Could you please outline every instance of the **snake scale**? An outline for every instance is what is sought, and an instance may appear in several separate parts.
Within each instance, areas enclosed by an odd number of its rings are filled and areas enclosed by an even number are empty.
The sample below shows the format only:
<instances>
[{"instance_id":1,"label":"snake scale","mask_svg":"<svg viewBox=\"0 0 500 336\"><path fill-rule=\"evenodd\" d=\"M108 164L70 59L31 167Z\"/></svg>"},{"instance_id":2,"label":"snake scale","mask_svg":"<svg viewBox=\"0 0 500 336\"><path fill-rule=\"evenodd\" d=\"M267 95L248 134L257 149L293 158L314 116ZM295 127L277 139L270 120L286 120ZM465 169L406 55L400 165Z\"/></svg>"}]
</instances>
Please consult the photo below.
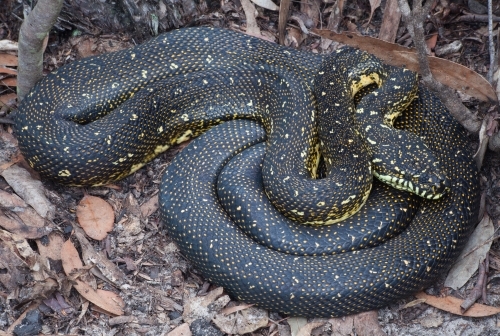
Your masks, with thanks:
<instances>
[{"instance_id":1,"label":"snake scale","mask_svg":"<svg viewBox=\"0 0 500 336\"><path fill-rule=\"evenodd\" d=\"M181 251L207 279L222 286L237 299L283 313L305 316L340 316L380 307L426 287L447 269L461 250L477 218L478 204L478 177L465 131L449 114L441 102L420 85L416 97L394 123L397 128L418 135L440 163L448 181L449 191L438 200L414 200L403 194L397 196L411 215L402 219L408 226L400 235L380 245L377 240L383 235L392 236L402 230L393 223L392 201L379 205L369 199L361 211L369 218L361 221L352 216L352 225L339 224L339 229L309 228L298 233L294 228L284 236L302 235L304 241L290 247L289 253L280 252L284 245L267 248L242 233L219 203L217 193L217 179L224 165L243 155L255 165L269 167L286 181L290 170L301 176L312 171L317 158L314 153L321 144L313 142L316 134L295 127L317 117L306 102L302 109L308 113L299 115L283 129L282 120L272 113L263 120L256 113L254 96L264 109L276 102L262 94L284 86L286 102L297 106L309 100L325 57L282 47L230 31L210 28L189 28L162 35L138 47L71 63L49 75L36 85L21 104L16 119L16 130L21 151L29 163L44 176L60 183L78 185L99 185L121 178L137 170L153 157L171 146L204 133L179 154L164 174L160 193L161 213L170 235L177 243ZM293 155L283 160L284 155L262 155L262 146L252 147L268 138L266 148L286 138L288 126L292 136L298 136L290 147L307 158L297 162ZM313 200L317 207L293 203L285 210L291 218L311 221L328 216L322 211L323 199ZM365 235L359 247L334 241L334 249L328 249L329 236L339 235L353 243L358 240L352 228L358 225ZM264 221L262 229L253 234L267 240L267 235L280 237L281 231ZM320 235L327 246L317 250L306 237ZM236 81L234 93L219 91L224 87L211 84ZM341 193L341 202L351 195L351 191L337 185L334 190ZM364 224L378 227L387 222L391 232L369 228ZM284 172L279 171L279 161L292 161ZM283 71L300 80L288 81L279 76ZM192 105L196 116L177 111ZM341 182L325 178L324 192L329 193L328 184ZM367 191L360 183L360 204ZM346 172L353 174L351 180L360 176L358 169ZM247 118L262 121L264 129L255 122L238 118ZM383 186L372 191L378 195L384 194ZM367 166L361 157L356 167ZM267 131L283 130L274 137ZM234 195L222 193L232 202ZM147 111L162 111L161 116ZM167 104L162 94L172 100ZM249 89L262 86L262 91ZM160 80L163 87L154 86Z\"/></svg>"}]
</instances>

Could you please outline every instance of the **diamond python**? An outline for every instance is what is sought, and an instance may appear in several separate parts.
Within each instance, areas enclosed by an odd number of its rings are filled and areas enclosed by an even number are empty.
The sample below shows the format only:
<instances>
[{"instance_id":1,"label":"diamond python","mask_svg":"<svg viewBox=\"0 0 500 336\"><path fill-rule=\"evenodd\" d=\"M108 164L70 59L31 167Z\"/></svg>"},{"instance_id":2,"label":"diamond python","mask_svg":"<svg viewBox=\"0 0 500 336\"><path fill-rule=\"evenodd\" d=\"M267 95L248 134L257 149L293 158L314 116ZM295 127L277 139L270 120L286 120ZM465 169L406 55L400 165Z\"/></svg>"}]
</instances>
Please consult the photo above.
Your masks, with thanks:
<instances>
[{"instance_id":1,"label":"diamond python","mask_svg":"<svg viewBox=\"0 0 500 336\"><path fill-rule=\"evenodd\" d=\"M449 114L441 103L423 87L419 87L417 95L400 118L395 121L395 126L419 135L441 163L449 183L449 190L440 200L422 200L415 216L405 231L382 245L351 251L355 247L343 248L331 255L293 255L266 248L241 233L218 203L214 184L222 165L243 149L264 140L264 132L250 121L230 121L209 131L193 142L167 169L161 189L161 211L171 236L194 265L209 280L225 287L228 292L240 300L289 314L307 316L339 316L380 307L425 287L449 267L460 251L476 219L478 206L477 171L471 159L472 153L464 130ZM222 105L223 119L210 114L211 106L201 101L204 96L225 100L203 85L219 76L231 81L230 70L238 64L237 75L262 65L269 75L285 71L301 78L310 92L324 57L288 49L229 31L206 28L193 28L162 35L136 48L74 62L47 76L30 93L20 105L16 125L20 148L29 163L44 176L61 183L77 185L103 184L122 177L140 168L145 162L172 145L196 136L217 123L241 117L258 118L245 100L234 94L232 104ZM163 104L160 93L165 93L183 106L191 104L205 115L193 121L188 114L179 114L173 105L162 116L149 114L143 119L135 111L151 111ZM315 134L310 132L302 137L307 141L292 146L306 152L306 164L301 164L297 174L314 171ZM320 209L306 207L300 216L289 209L289 217L309 221L327 217ZM169 129L169 142L158 143L165 130L165 117L175 121L176 127ZM389 220L388 210L380 207L369 222ZM192 91L184 92L171 77L177 75L188 82ZM152 83L159 80L168 88L157 89ZM359 204L363 203L366 189L361 188ZM220 69L229 69L225 75L218 75ZM279 170L275 160L268 165ZM210 73L206 76L196 74L201 71ZM276 127L270 121L267 130ZM150 97L143 102L136 97ZM192 179L181 180L188 173ZM238 101L238 113L233 112Z\"/></svg>"}]
</instances>

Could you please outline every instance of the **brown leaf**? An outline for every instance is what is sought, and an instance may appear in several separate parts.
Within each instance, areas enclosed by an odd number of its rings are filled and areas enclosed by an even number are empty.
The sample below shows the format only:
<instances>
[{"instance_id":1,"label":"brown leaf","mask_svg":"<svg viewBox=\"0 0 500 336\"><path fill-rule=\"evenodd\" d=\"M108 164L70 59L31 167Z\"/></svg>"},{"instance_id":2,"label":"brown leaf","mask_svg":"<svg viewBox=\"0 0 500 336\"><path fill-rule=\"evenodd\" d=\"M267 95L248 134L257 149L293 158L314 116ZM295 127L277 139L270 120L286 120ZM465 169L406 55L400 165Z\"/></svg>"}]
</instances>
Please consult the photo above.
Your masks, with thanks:
<instances>
[{"instance_id":1,"label":"brown leaf","mask_svg":"<svg viewBox=\"0 0 500 336\"><path fill-rule=\"evenodd\" d=\"M452 88L484 101L498 102L495 91L487 80L477 73L460 64L436 57L428 57L432 73L438 81ZM395 66L404 66L413 71L419 71L418 59L415 50L374 38L350 33L336 33L332 31L325 30L313 29L313 32L325 38L346 44L366 51L378 57L389 64Z\"/></svg>"},{"instance_id":2,"label":"brown leaf","mask_svg":"<svg viewBox=\"0 0 500 336\"><path fill-rule=\"evenodd\" d=\"M437 297L429 295L424 292L420 292L414 295L420 299L425 299L425 303L432 306L437 308L457 315L471 317L482 317L489 316L500 313L500 308L479 304L475 304L464 313L462 314L460 306L464 300L459 299L451 296L443 297Z\"/></svg>"},{"instance_id":3,"label":"brown leaf","mask_svg":"<svg viewBox=\"0 0 500 336\"><path fill-rule=\"evenodd\" d=\"M61 258L63 265L63 269L68 276L72 271L77 270L83 268L83 264L78 253L76 249L70 240L63 243L61 251Z\"/></svg>"},{"instance_id":4,"label":"brown leaf","mask_svg":"<svg viewBox=\"0 0 500 336\"><path fill-rule=\"evenodd\" d=\"M111 315L122 315L123 313L124 302L118 295L112 292L99 289L95 290L86 283L78 279L75 280L74 288L86 299L110 314ZM70 239L63 244L61 255L64 270L68 277L70 273L83 267L83 265L76 249Z\"/></svg>"},{"instance_id":5,"label":"brown leaf","mask_svg":"<svg viewBox=\"0 0 500 336\"><path fill-rule=\"evenodd\" d=\"M17 56L12 55L3 53L0 53L0 65L7 66L17 66L18 64L18 60Z\"/></svg>"},{"instance_id":6,"label":"brown leaf","mask_svg":"<svg viewBox=\"0 0 500 336\"><path fill-rule=\"evenodd\" d=\"M87 195L79 202L76 212L78 221L88 236L96 240L101 240L105 238L108 232L110 232L113 228L115 218L113 209L109 203L98 197Z\"/></svg>"},{"instance_id":7,"label":"brown leaf","mask_svg":"<svg viewBox=\"0 0 500 336\"><path fill-rule=\"evenodd\" d=\"M7 78L0 80L1 83L6 86L16 87L17 85L17 79L13 77L8 77L10 78Z\"/></svg>"},{"instance_id":8,"label":"brown leaf","mask_svg":"<svg viewBox=\"0 0 500 336\"><path fill-rule=\"evenodd\" d=\"M61 260L61 252L64 241L63 235L57 232L53 232L48 235L48 244L40 242L40 240L36 240L39 252L42 258L46 259L49 258L55 261Z\"/></svg>"},{"instance_id":9,"label":"brown leaf","mask_svg":"<svg viewBox=\"0 0 500 336\"><path fill-rule=\"evenodd\" d=\"M158 194L157 194L153 196L147 201L140 206L141 213L144 218L148 217L155 212L158 208Z\"/></svg>"},{"instance_id":10,"label":"brown leaf","mask_svg":"<svg viewBox=\"0 0 500 336\"><path fill-rule=\"evenodd\" d=\"M12 100L17 98L17 94L15 93L8 93L10 94L1 95L0 98L0 105L3 104L7 104Z\"/></svg>"},{"instance_id":11,"label":"brown leaf","mask_svg":"<svg viewBox=\"0 0 500 336\"><path fill-rule=\"evenodd\" d=\"M27 205L20 197L15 194L12 194L7 192L0 189L0 207L12 209L18 207L23 208L27 206Z\"/></svg>"},{"instance_id":12,"label":"brown leaf","mask_svg":"<svg viewBox=\"0 0 500 336\"><path fill-rule=\"evenodd\" d=\"M428 51L428 53L433 55L432 51L431 50L435 48L437 42L438 36L437 32L436 34L431 35L431 37L426 40L426 44Z\"/></svg>"},{"instance_id":13,"label":"brown leaf","mask_svg":"<svg viewBox=\"0 0 500 336\"><path fill-rule=\"evenodd\" d=\"M25 239L35 239L40 238L48 234L53 230L49 227L36 227L28 225L18 216L13 212L9 214L7 210L5 213L0 210L0 226L12 233L17 235Z\"/></svg>"},{"instance_id":14,"label":"brown leaf","mask_svg":"<svg viewBox=\"0 0 500 336\"><path fill-rule=\"evenodd\" d=\"M3 66L0 66L0 73L8 74L13 75L17 75L17 70Z\"/></svg>"}]
</instances>

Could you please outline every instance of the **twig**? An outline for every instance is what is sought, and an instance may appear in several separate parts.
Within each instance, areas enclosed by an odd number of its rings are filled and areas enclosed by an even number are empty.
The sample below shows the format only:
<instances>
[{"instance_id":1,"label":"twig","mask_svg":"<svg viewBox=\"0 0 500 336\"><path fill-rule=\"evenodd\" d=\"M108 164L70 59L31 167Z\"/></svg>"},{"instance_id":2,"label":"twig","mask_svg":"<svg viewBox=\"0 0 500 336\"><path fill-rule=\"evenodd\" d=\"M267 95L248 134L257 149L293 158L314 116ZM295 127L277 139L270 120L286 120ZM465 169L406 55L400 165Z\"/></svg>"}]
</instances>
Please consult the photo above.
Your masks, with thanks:
<instances>
[{"instance_id":1,"label":"twig","mask_svg":"<svg viewBox=\"0 0 500 336\"><path fill-rule=\"evenodd\" d=\"M485 276L484 283L482 288L482 292L481 299L483 304L489 304L489 302L487 298L487 294L486 291L488 280L487 280L489 272L489 254L490 253L486 254L484 262L485 264Z\"/></svg>"},{"instance_id":2,"label":"twig","mask_svg":"<svg viewBox=\"0 0 500 336\"><path fill-rule=\"evenodd\" d=\"M464 22L484 22L484 23L488 22L488 15L486 15L466 14L458 17L450 22L451 23ZM500 17L496 16L492 16L492 21L495 22L500 22Z\"/></svg>"},{"instance_id":3,"label":"twig","mask_svg":"<svg viewBox=\"0 0 500 336\"><path fill-rule=\"evenodd\" d=\"M487 280L487 272L486 265L487 263L485 259L479 262L478 276L476 284L474 288L468 297L464 300L460 306L463 313L471 307L485 292L485 288Z\"/></svg>"},{"instance_id":4,"label":"twig","mask_svg":"<svg viewBox=\"0 0 500 336\"><path fill-rule=\"evenodd\" d=\"M424 29L423 25L426 16L429 11L433 1L427 1L423 8L421 0L415 0L413 12L410 8L407 0L398 0L403 19L412 38L417 51L419 61L420 71L424 84L434 92L446 106L454 117L470 132L476 134L479 132L481 125L481 120L469 110L461 103L453 90L437 81L433 77L430 70L427 57L427 50L424 37Z\"/></svg>"},{"instance_id":5,"label":"twig","mask_svg":"<svg viewBox=\"0 0 500 336\"><path fill-rule=\"evenodd\" d=\"M489 70L487 75L487 79L493 86L493 75L495 59L495 51L493 37L493 33L492 12L492 0L488 0L488 29L489 47L489 51L490 65Z\"/></svg>"},{"instance_id":6,"label":"twig","mask_svg":"<svg viewBox=\"0 0 500 336\"><path fill-rule=\"evenodd\" d=\"M43 52L48 34L53 25L56 21L63 4L63 0L39 0L29 15L24 21L20 29L18 49L19 57L19 65L17 89L18 99L21 100L42 76L43 60Z\"/></svg>"}]
</instances>

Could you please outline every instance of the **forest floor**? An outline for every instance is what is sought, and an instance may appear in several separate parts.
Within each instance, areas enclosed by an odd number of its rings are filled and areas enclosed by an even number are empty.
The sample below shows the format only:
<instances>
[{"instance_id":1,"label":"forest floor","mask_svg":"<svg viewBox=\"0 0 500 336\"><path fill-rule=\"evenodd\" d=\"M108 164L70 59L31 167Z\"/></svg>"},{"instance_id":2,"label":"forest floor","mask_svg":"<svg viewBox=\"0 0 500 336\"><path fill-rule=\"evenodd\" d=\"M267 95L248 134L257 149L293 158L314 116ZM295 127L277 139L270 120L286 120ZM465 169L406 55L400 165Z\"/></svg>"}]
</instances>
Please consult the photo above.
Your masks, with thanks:
<instances>
[{"instance_id":1,"label":"forest floor","mask_svg":"<svg viewBox=\"0 0 500 336\"><path fill-rule=\"evenodd\" d=\"M457 291L443 285L447 274L426 292L437 296L437 302L429 306L421 296L406 298L378 311L340 319L307 319L288 317L234 301L219 288L205 281L182 255L162 227L158 211L158 188L161 174L186 143L169 150L132 175L111 185L93 188L64 187L39 178L19 156L10 112L16 109L17 47L2 48L0 43L0 228L0 302L0 335L205 335L241 334L266 336L271 335L500 335L500 323L496 314L500 305L500 246L497 242L500 211L500 156L487 150L481 171L482 219L471 254L476 259L457 271L463 283ZM278 44L278 7L270 1L231 0L104 2L80 0L66 3L48 40L44 60L44 74L78 59L134 46L160 33L176 28L204 25L246 32ZM307 52L328 53L343 45L309 32L314 28L328 28L336 31L394 40L402 46L413 47L412 40L389 0L375 1L310 0L292 3L284 44ZM457 63L485 77L489 68L487 24L484 19L487 1L437 1L424 25L429 54ZM14 0L4 0L0 5L0 40L16 42L23 15L23 5ZM486 295L475 309L476 318L452 313L460 310L456 302L446 301L450 296L466 299L477 290L476 284L482 276ZM472 111L483 118L490 106L467 93L459 92L460 99ZM500 3L494 1L493 14L500 16ZM478 261L487 258L486 268L478 269ZM471 135L470 140L478 146L478 135ZM498 21L494 25L494 37L499 34ZM68 272L73 268L81 269L77 272Z\"/></svg>"}]
</instances>

